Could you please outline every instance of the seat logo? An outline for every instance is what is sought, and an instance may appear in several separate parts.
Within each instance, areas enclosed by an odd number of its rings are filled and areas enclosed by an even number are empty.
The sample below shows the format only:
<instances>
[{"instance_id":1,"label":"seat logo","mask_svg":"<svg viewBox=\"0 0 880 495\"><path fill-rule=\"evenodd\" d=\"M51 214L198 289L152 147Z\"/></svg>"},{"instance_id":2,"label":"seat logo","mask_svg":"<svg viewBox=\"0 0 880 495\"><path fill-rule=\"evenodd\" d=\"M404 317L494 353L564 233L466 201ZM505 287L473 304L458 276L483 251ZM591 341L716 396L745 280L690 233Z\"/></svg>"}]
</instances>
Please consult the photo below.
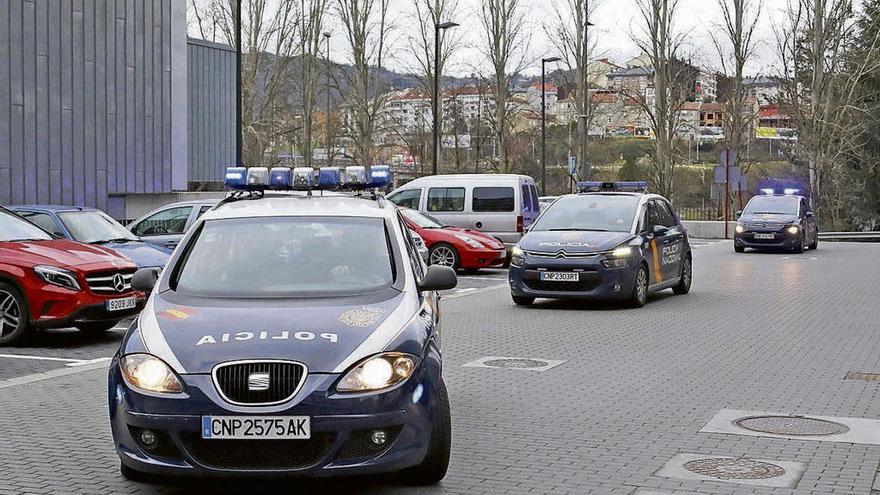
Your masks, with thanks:
<instances>
[{"instance_id":1,"label":"seat logo","mask_svg":"<svg viewBox=\"0 0 880 495\"><path fill-rule=\"evenodd\" d=\"M125 280L121 274L117 273L113 277L112 281L114 289L118 292L124 292L126 288Z\"/></svg>"},{"instance_id":2,"label":"seat logo","mask_svg":"<svg viewBox=\"0 0 880 495\"><path fill-rule=\"evenodd\" d=\"M269 389L270 381L269 373L263 372L256 372L250 374L248 378L248 391L264 391Z\"/></svg>"}]
</instances>

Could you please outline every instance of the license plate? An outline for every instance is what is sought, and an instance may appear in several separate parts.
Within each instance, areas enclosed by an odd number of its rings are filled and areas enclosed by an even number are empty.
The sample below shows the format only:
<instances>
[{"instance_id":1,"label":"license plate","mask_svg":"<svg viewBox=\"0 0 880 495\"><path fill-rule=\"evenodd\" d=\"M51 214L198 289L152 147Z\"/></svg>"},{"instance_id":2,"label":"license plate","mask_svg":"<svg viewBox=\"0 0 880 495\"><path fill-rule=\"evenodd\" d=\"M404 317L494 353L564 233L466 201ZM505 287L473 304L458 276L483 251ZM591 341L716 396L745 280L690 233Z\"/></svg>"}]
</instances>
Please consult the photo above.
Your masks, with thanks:
<instances>
[{"instance_id":1,"label":"license plate","mask_svg":"<svg viewBox=\"0 0 880 495\"><path fill-rule=\"evenodd\" d=\"M575 272L540 272L540 280L545 281L573 282L577 282L579 279L579 274Z\"/></svg>"},{"instance_id":2,"label":"license plate","mask_svg":"<svg viewBox=\"0 0 880 495\"><path fill-rule=\"evenodd\" d=\"M755 233L754 236L755 239L773 239L775 238L775 234L771 233Z\"/></svg>"},{"instance_id":3,"label":"license plate","mask_svg":"<svg viewBox=\"0 0 880 495\"><path fill-rule=\"evenodd\" d=\"M135 308L137 304L137 300L136 297L129 297L125 298L110 300L106 301L106 307L107 311L116 311L130 309Z\"/></svg>"},{"instance_id":4,"label":"license plate","mask_svg":"<svg viewBox=\"0 0 880 495\"><path fill-rule=\"evenodd\" d=\"M310 428L310 416L202 416L202 439L209 439L309 439L311 435Z\"/></svg>"}]
</instances>

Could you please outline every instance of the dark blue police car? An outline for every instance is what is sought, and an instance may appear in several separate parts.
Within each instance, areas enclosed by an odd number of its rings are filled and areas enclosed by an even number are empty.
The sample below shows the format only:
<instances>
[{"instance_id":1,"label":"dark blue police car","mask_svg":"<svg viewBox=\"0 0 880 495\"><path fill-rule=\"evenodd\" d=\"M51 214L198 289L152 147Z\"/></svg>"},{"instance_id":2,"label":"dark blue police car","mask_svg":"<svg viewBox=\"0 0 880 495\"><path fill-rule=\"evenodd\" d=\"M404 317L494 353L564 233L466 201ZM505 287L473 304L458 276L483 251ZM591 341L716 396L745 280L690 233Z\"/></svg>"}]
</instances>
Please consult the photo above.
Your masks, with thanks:
<instances>
[{"instance_id":1,"label":"dark blue police car","mask_svg":"<svg viewBox=\"0 0 880 495\"><path fill-rule=\"evenodd\" d=\"M783 250L801 253L806 249L818 249L819 233L818 223L806 197L799 195L799 190L792 188L782 189L768 188L762 190L761 194L753 197L739 216L734 235L734 248L736 252L744 252L746 248L761 250Z\"/></svg>"},{"instance_id":2,"label":"dark blue police car","mask_svg":"<svg viewBox=\"0 0 880 495\"><path fill-rule=\"evenodd\" d=\"M625 182L613 183L585 182L577 184L582 192L560 197L543 212L512 252L509 274L509 282L513 301L519 305L529 305L537 298L587 298L628 300L636 307L645 306L649 293L670 288L677 294L689 293L692 280L692 257L687 233L667 200L658 195L645 193L647 184L643 182Z\"/></svg>"},{"instance_id":3,"label":"dark blue police car","mask_svg":"<svg viewBox=\"0 0 880 495\"><path fill-rule=\"evenodd\" d=\"M455 273L447 267L426 267L395 206L367 192L361 197L336 193L263 192L267 182L282 189L301 179L293 189L334 188L339 182L339 170L322 169L319 183L311 169L272 169L254 168L228 171L227 182L243 189L207 212L191 229L161 275L149 268L137 271L132 285L152 293L143 312L129 329L109 371L109 409L112 432L123 475L136 479L158 474L279 476L286 475L318 476L403 471L416 483L432 483L444 478L449 460L451 436L449 401L442 377L437 291L456 286ZM391 171L356 167L343 175L343 186L364 187L383 182Z\"/></svg>"}]
</instances>

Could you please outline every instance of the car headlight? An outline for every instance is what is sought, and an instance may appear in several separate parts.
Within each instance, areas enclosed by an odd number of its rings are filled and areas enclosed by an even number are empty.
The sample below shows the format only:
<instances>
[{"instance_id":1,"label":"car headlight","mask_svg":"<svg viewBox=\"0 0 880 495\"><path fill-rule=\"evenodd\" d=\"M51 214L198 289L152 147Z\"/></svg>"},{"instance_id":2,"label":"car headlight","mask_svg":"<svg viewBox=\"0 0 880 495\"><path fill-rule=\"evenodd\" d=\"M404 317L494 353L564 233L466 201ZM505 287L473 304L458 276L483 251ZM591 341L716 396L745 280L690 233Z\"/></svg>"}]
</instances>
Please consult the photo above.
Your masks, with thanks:
<instances>
[{"instance_id":1,"label":"car headlight","mask_svg":"<svg viewBox=\"0 0 880 495\"><path fill-rule=\"evenodd\" d=\"M340 392L365 392L381 390L398 384L406 380L415 371L417 359L413 356L401 353L383 353L366 359L352 369L341 379L336 388Z\"/></svg>"},{"instance_id":2,"label":"car headlight","mask_svg":"<svg viewBox=\"0 0 880 495\"><path fill-rule=\"evenodd\" d=\"M745 232L745 227L741 224L737 224L735 228L735 232L740 234L744 232Z\"/></svg>"},{"instance_id":3,"label":"car headlight","mask_svg":"<svg viewBox=\"0 0 880 495\"><path fill-rule=\"evenodd\" d=\"M794 235L798 234L799 230L799 227L796 225L792 225L787 228L787 232L790 234Z\"/></svg>"},{"instance_id":4,"label":"car headlight","mask_svg":"<svg viewBox=\"0 0 880 495\"><path fill-rule=\"evenodd\" d=\"M131 354L121 358L120 365L123 376L128 384L135 388L158 393L180 393L183 389L181 382L173 370L165 363L157 357L147 354Z\"/></svg>"},{"instance_id":5,"label":"car headlight","mask_svg":"<svg viewBox=\"0 0 880 495\"><path fill-rule=\"evenodd\" d=\"M627 257L632 254L632 247L628 246L622 246L618 247L610 252L609 255L614 258L618 258Z\"/></svg>"},{"instance_id":6,"label":"car headlight","mask_svg":"<svg viewBox=\"0 0 880 495\"><path fill-rule=\"evenodd\" d=\"M524 252L519 246L515 246L512 248L511 255L510 264L514 266L522 266L524 263Z\"/></svg>"},{"instance_id":7,"label":"car headlight","mask_svg":"<svg viewBox=\"0 0 880 495\"><path fill-rule=\"evenodd\" d=\"M483 244L473 238L466 235L456 234L455 237L462 241L466 243L470 246L474 248L484 248Z\"/></svg>"},{"instance_id":8,"label":"car headlight","mask_svg":"<svg viewBox=\"0 0 880 495\"><path fill-rule=\"evenodd\" d=\"M41 279L50 284L76 291L82 290L73 272L65 269L51 266L41 265L33 268L34 271Z\"/></svg>"}]
</instances>

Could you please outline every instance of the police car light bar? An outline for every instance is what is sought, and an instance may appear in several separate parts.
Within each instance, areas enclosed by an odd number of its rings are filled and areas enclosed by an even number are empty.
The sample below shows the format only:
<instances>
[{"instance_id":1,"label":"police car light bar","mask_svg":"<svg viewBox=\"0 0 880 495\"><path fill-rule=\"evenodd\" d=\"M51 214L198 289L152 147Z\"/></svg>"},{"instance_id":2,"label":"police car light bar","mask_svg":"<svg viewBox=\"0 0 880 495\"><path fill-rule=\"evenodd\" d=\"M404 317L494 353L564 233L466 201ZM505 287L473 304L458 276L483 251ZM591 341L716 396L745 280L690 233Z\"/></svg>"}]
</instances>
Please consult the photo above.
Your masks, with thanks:
<instances>
[{"instance_id":1,"label":"police car light bar","mask_svg":"<svg viewBox=\"0 0 880 495\"><path fill-rule=\"evenodd\" d=\"M648 185L647 181L624 181L612 182L590 181L577 182L578 191L583 192L616 191L619 192L643 192L647 191Z\"/></svg>"},{"instance_id":2,"label":"police car light bar","mask_svg":"<svg viewBox=\"0 0 880 495\"><path fill-rule=\"evenodd\" d=\"M270 170L265 167L229 167L226 171L224 183L227 188L240 191L293 190L307 191L314 190L349 190L353 191L371 188L385 188L392 183L392 171L388 165L376 165L368 168L361 166L345 167L342 171L336 167L323 167L318 170L307 167L297 167L292 169L285 167L274 167Z\"/></svg>"},{"instance_id":3,"label":"police car light bar","mask_svg":"<svg viewBox=\"0 0 880 495\"><path fill-rule=\"evenodd\" d=\"M797 194L801 191L796 188L786 188L782 189L766 188L762 188L761 193L765 195L777 195L775 194L793 195Z\"/></svg>"}]
</instances>

